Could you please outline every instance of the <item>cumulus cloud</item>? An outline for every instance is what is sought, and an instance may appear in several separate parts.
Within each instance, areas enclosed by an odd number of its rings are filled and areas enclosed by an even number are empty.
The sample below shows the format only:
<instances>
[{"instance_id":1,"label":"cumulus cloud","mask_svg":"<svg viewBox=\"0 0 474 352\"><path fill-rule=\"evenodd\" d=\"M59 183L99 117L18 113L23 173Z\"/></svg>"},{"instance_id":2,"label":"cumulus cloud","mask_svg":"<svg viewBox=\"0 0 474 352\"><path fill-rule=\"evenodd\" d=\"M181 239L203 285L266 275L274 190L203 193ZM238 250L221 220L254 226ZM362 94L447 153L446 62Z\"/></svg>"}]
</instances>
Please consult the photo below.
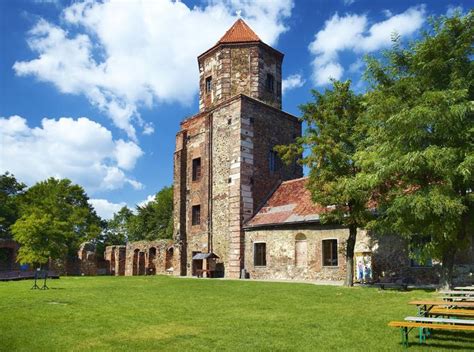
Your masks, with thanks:
<instances>
[{"instance_id":1,"label":"cumulus cloud","mask_svg":"<svg viewBox=\"0 0 474 352\"><path fill-rule=\"evenodd\" d=\"M26 119L19 116L13 116L6 118L0 116L0 173L8 171L12 173L20 180L30 185L50 177L67 178L85 187L86 191L92 193L101 190L111 190L121 188L127 184L138 190L143 187L141 183L127 176L127 171L132 170L136 162L143 154L139 146L132 142L126 142L120 139L114 140L110 131L99 124L84 117L76 119L64 117L57 120L44 118L40 127L29 128Z\"/></svg>"},{"instance_id":2,"label":"cumulus cloud","mask_svg":"<svg viewBox=\"0 0 474 352\"><path fill-rule=\"evenodd\" d=\"M138 203L137 202L137 206L142 207L146 206L149 203L155 200L155 194L150 194L152 195L148 195L146 199Z\"/></svg>"},{"instance_id":3,"label":"cumulus cloud","mask_svg":"<svg viewBox=\"0 0 474 352\"><path fill-rule=\"evenodd\" d=\"M303 77L299 74L293 74L282 80L282 90L283 94L290 90L302 87L305 83L305 81Z\"/></svg>"},{"instance_id":4,"label":"cumulus cloud","mask_svg":"<svg viewBox=\"0 0 474 352\"><path fill-rule=\"evenodd\" d=\"M113 218L114 213L117 213L122 207L126 206L126 202L116 203L112 203L105 199L89 199L89 203L93 206L99 216L104 219L108 220L112 218Z\"/></svg>"},{"instance_id":5,"label":"cumulus cloud","mask_svg":"<svg viewBox=\"0 0 474 352\"><path fill-rule=\"evenodd\" d=\"M177 102L186 104L191 102L198 89L198 73L196 57L214 44L237 18L237 9L264 41L271 45L275 44L280 34L288 30L283 21L291 15L294 0L210 0L201 6L190 7L179 1L168 0L154 1L132 1L112 0L101 2L87 0L74 3L63 10L60 25L40 19L28 34L28 46L38 56L32 60L15 62L13 68L19 76L33 76L42 81L53 83L62 93L85 95L91 103L110 117L115 125L126 132L135 141L137 127L145 134L153 133L153 126L143 121L139 112L139 107L149 107L158 102Z\"/></svg>"},{"instance_id":6,"label":"cumulus cloud","mask_svg":"<svg viewBox=\"0 0 474 352\"><path fill-rule=\"evenodd\" d=\"M316 33L314 41L310 43L309 48L314 57L312 62L313 72L312 78L314 83L319 86L330 83L331 78L338 80L342 78L344 72L344 68L339 62L339 53L345 51L351 51L357 54L362 54L371 52L391 46L391 36L396 33L401 37L406 37L412 35L421 27L425 20L425 10L424 6L416 6L408 9L404 12L390 17L382 21L370 24L367 15L348 14L344 16L340 16L336 13L332 18L325 22L324 28Z\"/></svg>"}]
</instances>

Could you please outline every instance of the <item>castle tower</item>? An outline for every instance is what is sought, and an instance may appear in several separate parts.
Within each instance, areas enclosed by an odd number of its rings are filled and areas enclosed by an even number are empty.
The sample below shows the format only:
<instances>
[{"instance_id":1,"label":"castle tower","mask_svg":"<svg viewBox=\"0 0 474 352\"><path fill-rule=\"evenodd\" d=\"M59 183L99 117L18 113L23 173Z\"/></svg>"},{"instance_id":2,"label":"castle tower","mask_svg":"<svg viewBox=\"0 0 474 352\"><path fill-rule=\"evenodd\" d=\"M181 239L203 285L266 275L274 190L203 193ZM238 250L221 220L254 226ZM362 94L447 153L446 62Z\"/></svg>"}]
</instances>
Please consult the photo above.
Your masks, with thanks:
<instances>
[{"instance_id":1,"label":"castle tower","mask_svg":"<svg viewBox=\"0 0 474 352\"><path fill-rule=\"evenodd\" d=\"M252 98L257 99L281 110L281 69L283 54L262 42L259 38L243 20L239 19L235 23L215 45L198 57L200 77L200 112L205 111L238 94L244 94Z\"/></svg>"},{"instance_id":2,"label":"castle tower","mask_svg":"<svg viewBox=\"0 0 474 352\"><path fill-rule=\"evenodd\" d=\"M281 110L281 68L283 54L263 43L244 21L239 19L214 46L198 57L200 76L200 104L199 113L184 120L176 137L176 146L174 158L174 224L175 238L180 245L181 270L174 270L182 275L195 275L202 269L208 268L228 277L238 277L244 262L244 224L259 208L268 196L281 181L301 177L303 169L295 164L288 166L282 164L273 148L277 145L290 143L301 134L301 125L297 118ZM208 258L210 252L218 256L217 263Z\"/></svg>"}]
</instances>

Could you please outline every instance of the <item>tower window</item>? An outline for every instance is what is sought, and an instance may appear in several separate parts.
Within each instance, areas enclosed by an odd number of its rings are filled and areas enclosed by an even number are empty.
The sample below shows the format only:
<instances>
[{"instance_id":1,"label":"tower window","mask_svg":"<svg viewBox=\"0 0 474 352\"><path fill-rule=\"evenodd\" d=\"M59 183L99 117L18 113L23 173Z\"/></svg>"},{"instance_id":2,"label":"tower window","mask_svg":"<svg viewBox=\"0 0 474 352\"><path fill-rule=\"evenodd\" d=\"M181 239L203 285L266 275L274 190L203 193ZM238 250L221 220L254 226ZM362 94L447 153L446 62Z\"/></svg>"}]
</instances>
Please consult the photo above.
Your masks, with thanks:
<instances>
[{"instance_id":1,"label":"tower window","mask_svg":"<svg viewBox=\"0 0 474 352\"><path fill-rule=\"evenodd\" d=\"M266 266L266 243L254 243L254 266Z\"/></svg>"},{"instance_id":2,"label":"tower window","mask_svg":"<svg viewBox=\"0 0 474 352\"><path fill-rule=\"evenodd\" d=\"M269 153L269 169L271 173L278 171L280 163L279 162L279 157L277 152L273 150L272 149Z\"/></svg>"},{"instance_id":3,"label":"tower window","mask_svg":"<svg viewBox=\"0 0 474 352\"><path fill-rule=\"evenodd\" d=\"M201 177L201 158L197 158L192 160L192 181L198 181Z\"/></svg>"},{"instance_id":4,"label":"tower window","mask_svg":"<svg viewBox=\"0 0 474 352\"><path fill-rule=\"evenodd\" d=\"M205 83L205 87L206 93L210 93L212 89L212 76L208 76L210 77L207 77Z\"/></svg>"},{"instance_id":5,"label":"tower window","mask_svg":"<svg viewBox=\"0 0 474 352\"><path fill-rule=\"evenodd\" d=\"M322 241L323 253L323 266L338 266L337 240L335 239L327 239L329 240L324 240Z\"/></svg>"},{"instance_id":6,"label":"tower window","mask_svg":"<svg viewBox=\"0 0 474 352\"><path fill-rule=\"evenodd\" d=\"M192 225L198 225L200 224L201 216L200 205L195 205L193 206L192 207Z\"/></svg>"},{"instance_id":7,"label":"tower window","mask_svg":"<svg viewBox=\"0 0 474 352\"><path fill-rule=\"evenodd\" d=\"M271 74L267 74L266 81L266 90L269 92L273 93L274 91L274 76Z\"/></svg>"}]
</instances>

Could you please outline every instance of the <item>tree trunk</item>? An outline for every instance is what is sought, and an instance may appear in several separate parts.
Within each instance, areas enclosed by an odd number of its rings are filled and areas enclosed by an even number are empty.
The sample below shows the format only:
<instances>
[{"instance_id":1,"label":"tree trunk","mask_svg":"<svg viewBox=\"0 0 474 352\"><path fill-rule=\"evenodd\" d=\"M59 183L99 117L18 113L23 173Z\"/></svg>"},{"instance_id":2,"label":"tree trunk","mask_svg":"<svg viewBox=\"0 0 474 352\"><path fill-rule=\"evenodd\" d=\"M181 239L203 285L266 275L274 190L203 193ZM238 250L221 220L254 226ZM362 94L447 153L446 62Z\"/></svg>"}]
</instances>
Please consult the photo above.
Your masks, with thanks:
<instances>
[{"instance_id":1,"label":"tree trunk","mask_svg":"<svg viewBox=\"0 0 474 352\"><path fill-rule=\"evenodd\" d=\"M440 284L440 289L448 290L452 287L453 281L452 283L453 278L454 260L456 252L455 248L450 248L443 254L441 271Z\"/></svg>"},{"instance_id":2,"label":"tree trunk","mask_svg":"<svg viewBox=\"0 0 474 352\"><path fill-rule=\"evenodd\" d=\"M349 227L349 236L346 243L346 278L344 284L346 286L353 286L354 266L354 251L357 233L357 225L352 225L352 223Z\"/></svg>"}]
</instances>

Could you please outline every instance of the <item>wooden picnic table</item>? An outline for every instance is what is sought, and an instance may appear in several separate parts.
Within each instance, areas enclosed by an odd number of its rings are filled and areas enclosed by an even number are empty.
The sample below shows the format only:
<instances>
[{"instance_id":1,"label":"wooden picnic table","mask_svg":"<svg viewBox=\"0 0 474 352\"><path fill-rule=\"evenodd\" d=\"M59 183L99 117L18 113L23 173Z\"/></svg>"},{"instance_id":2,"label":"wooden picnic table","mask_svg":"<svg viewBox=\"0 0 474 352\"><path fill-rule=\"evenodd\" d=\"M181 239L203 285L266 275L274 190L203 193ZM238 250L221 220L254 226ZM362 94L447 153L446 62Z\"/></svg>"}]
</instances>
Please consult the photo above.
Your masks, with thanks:
<instances>
[{"instance_id":1,"label":"wooden picnic table","mask_svg":"<svg viewBox=\"0 0 474 352\"><path fill-rule=\"evenodd\" d=\"M474 286L457 286L459 287L454 287L454 290L469 291L474 291Z\"/></svg>"},{"instance_id":2,"label":"wooden picnic table","mask_svg":"<svg viewBox=\"0 0 474 352\"><path fill-rule=\"evenodd\" d=\"M406 321L418 322L433 323L455 324L456 325L474 325L474 320L466 319L460 319L444 318L424 317L414 316L410 316L403 319Z\"/></svg>"},{"instance_id":3,"label":"wooden picnic table","mask_svg":"<svg viewBox=\"0 0 474 352\"><path fill-rule=\"evenodd\" d=\"M444 299L442 300L453 302L461 302L459 301L468 302L474 302L474 296L444 296L440 298Z\"/></svg>"},{"instance_id":4,"label":"wooden picnic table","mask_svg":"<svg viewBox=\"0 0 474 352\"><path fill-rule=\"evenodd\" d=\"M464 290L446 290L442 291L439 291L439 293L447 296L470 296L474 297L474 291Z\"/></svg>"},{"instance_id":5,"label":"wooden picnic table","mask_svg":"<svg viewBox=\"0 0 474 352\"><path fill-rule=\"evenodd\" d=\"M474 309L474 302L464 302L460 301L456 302L452 302L432 300L415 300L408 303L411 305L416 305L418 308L418 316L427 316L434 307L441 307L462 308L469 308Z\"/></svg>"},{"instance_id":6,"label":"wooden picnic table","mask_svg":"<svg viewBox=\"0 0 474 352\"><path fill-rule=\"evenodd\" d=\"M465 317L474 318L474 309L451 308L450 308L434 307L435 308L431 309L428 315L433 317L446 316L461 317Z\"/></svg>"}]
</instances>

